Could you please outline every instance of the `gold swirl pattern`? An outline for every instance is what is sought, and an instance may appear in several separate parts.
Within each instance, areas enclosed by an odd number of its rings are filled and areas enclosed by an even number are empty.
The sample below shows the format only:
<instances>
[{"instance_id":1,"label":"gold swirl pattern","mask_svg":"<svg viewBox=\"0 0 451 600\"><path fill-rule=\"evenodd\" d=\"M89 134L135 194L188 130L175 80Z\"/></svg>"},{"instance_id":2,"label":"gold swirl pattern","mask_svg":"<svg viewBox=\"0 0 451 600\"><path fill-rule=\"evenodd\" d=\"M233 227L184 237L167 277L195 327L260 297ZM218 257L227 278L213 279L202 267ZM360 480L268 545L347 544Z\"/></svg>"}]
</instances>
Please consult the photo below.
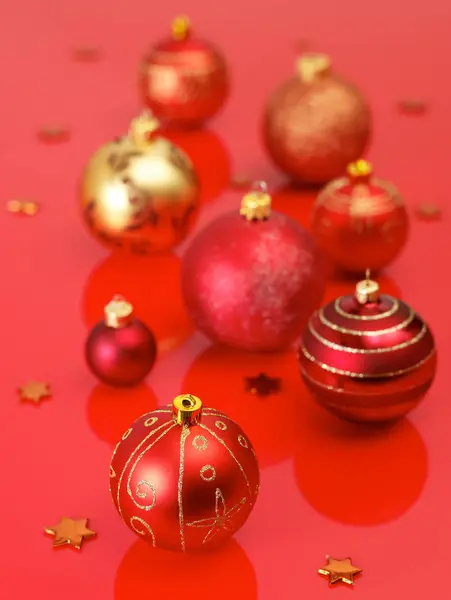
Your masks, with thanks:
<instances>
[{"instance_id":1,"label":"gold swirl pattern","mask_svg":"<svg viewBox=\"0 0 451 600\"><path fill-rule=\"evenodd\" d=\"M150 481L142 480L137 483L136 487L135 494L138 498L145 499L149 497L149 492L140 490L144 487L149 488L151 496L151 503L148 505L139 505L133 498L132 490L128 486L127 490L130 497L134 500L134 504L139 508L143 510L148 511L152 509L156 504L156 490L154 485Z\"/></svg>"},{"instance_id":2,"label":"gold swirl pattern","mask_svg":"<svg viewBox=\"0 0 451 600\"><path fill-rule=\"evenodd\" d=\"M220 430L223 431L227 430L227 425L221 421L219 421L219 420L215 422L215 426Z\"/></svg>"},{"instance_id":3,"label":"gold swirl pattern","mask_svg":"<svg viewBox=\"0 0 451 600\"><path fill-rule=\"evenodd\" d=\"M341 301L347 297L340 297L335 300L334 307L337 313L345 318L358 320L365 321L369 321L378 320L383 318L387 318L393 315L398 311L400 306L398 300L394 298L387 296L381 295L380 298L386 298L392 301L392 305L391 308L384 312L373 315L358 315L344 311L341 306Z\"/></svg>"},{"instance_id":4,"label":"gold swirl pattern","mask_svg":"<svg viewBox=\"0 0 451 600\"><path fill-rule=\"evenodd\" d=\"M247 441L245 437L241 435L238 436L238 441L241 446L246 449L248 449L249 446Z\"/></svg>"},{"instance_id":5,"label":"gold swirl pattern","mask_svg":"<svg viewBox=\"0 0 451 600\"><path fill-rule=\"evenodd\" d=\"M151 417L144 421L144 426L146 427L150 427L154 425L158 420L158 417Z\"/></svg>"},{"instance_id":6,"label":"gold swirl pattern","mask_svg":"<svg viewBox=\"0 0 451 600\"><path fill-rule=\"evenodd\" d=\"M216 477L216 471L212 465L207 464L200 469L200 475L201 479L207 482L215 481Z\"/></svg>"},{"instance_id":7,"label":"gold swirl pattern","mask_svg":"<svg viewBox=\"0 0 451 600\"><path fill-rule=\"evenodd\" d=\"M132 432L134 430L131 428L126 431L125 432L122 437L122 441L126 440Z\"/></svg>"},{"instance_id":8,"label":"gold swirl pattern","mask_svg":"<svg viewBox=\"0 0 451 600\"><path fill-rule=\"evenodd\" d=\"M114 478L116 477L116 473L112 466L113 465L110 465L109 470L109 474L110 478Z\"/></svg>"},{"instance_id":9,"label":"gold swirl pattern","mask_svg":"<svg viewBox=\"0 0 451 600\"><path fill-rule=\"evenodd\" d=\"M303 345L300 349L306 358L326 371L337 375L341 375L361 379L377 379L388 378L402 375L412 371L418 368L431 358L435 352L434 348L424 359L409 367L402 369L396 371L376 374L360 373L337 369L319 361L312 356Z\"/></svg>"},{"instance_id":10,"label":"gold swirl pattern","mask_svg":"<svg viewBox=\"0 0 451 600\"><path fill-rule=\"evenodd\" d=\"M409 313L406 319L398 324L385 329L362 331L342 327L330 321L324 314L324 307L318 310L318 317L321 323L330 329L344 334L358 336L378 336L395 332L404 329L414 320L416 313L409 307Z\"/></svg>"},{"instance_id":11,"label":"gold swirl pattern","mask_svg":"<svg viewBox=\"0 0 451 600\"><path fill-rule=\"evenodd\" d=\"M317 332L310 321L308 327L309 332L323 345L333 350L354 354L360 354L365 355L374 354L391 353L417 344L424 336L428 330L426 324L423 324L416 336L404 342L388 347L364 349L345 346L329 341Z\"/></svg>"},{"instance_id":12,"label":"gold swirl pattern","mask_svg":"<svg viewBox=\"0 0 451 600\"><path fill-rule=\"evenodd\" d=\"M396 187L389 182L381 180L377 178L372 178L372 186L377 187L381 190L377 195L369 191L366 206L367 211L365 216L370 217L386 213L394 207L402 207L404 203ZM350 195L343 192L342 188L352 185L347 178L340 178L328 185L319 196L317 202L317 206L321 205L338 214L349 214L352 203L361 201L361 197L354 198Z\"/></svg>"},{"instance_id":13,"label":"gold swirl pattern","mask_svg":"<svg viewBox=\"0 0 451 600\"><path fill-rule=\"evenodd\" d=\"M180 439L180 448L179 471L177 490L177 495L179 518L179 526L181 549L184 552L186 548L185 539L185 528L183 506L183 482L185 463L185 446L186 440L191 433L188 425L186 423L182 428Z\"/></svg>"},{"instance_id":14,"label":"gold swirl pattern","mask_svg":"<svg viewBox=\"0 0 451 600\"><path fill-rule=\"evenodd\" d=\"M154 534L151 528L148 523L139 517L133 516L130 518L130 525L135 532L144 537L150 536L152 540L152 544L155 548L156 543ZM142 527L141 530L135 523L139 523Z\"/></svg>"},{"instance_id":15,"label":"gold swirl pattern","mask_svg":"<svg viewBox=\"0 0 451 600\"><path fill-rule=\"evenodd\" d=\"M198 436L195 436L192 442L192 446L197 450L199 451L203 451L207 449L208 447L208 442L205 436L200 435L196 435Z\"/></svg>"}]
</instances>

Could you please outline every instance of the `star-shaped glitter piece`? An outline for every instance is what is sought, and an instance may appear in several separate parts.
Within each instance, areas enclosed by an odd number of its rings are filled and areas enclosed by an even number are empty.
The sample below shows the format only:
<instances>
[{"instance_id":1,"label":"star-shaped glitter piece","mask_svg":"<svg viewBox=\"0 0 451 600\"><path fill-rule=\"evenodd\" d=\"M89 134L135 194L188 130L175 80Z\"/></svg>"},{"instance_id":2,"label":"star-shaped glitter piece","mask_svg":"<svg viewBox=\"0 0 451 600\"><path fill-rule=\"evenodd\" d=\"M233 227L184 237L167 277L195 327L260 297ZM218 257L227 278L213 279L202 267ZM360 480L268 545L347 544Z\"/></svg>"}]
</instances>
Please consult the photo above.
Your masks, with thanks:
<instances>
[{"instance_id":1,"label":"star-shaped glitter piece","mask_svg":"<svg viewBox=\"0 0 451 600\"><path fill-rule=\"evenodd\" d=\"M43 400L49 398L51 394L50 384L43 382L31 381L17 389L21 400L25 401L29 401L37 404Z\"/></svg>"},{"instance_id":2,"label":"star-shaped glitter piece","mask_svg":"<svg viewBox=\"0 0 451 600\"><path fill-rule=\"evenodd\" d=\"M329 577L329 584L333 584L339 582L343 582L349 585L353 585L354 583L353 577L363 571L360 568L353 566L351 558L336 559L329 556L325 556L328 562L326 566L318 569L318 574Z\"/></svg>"},{"instance_id":3,"label":"star-shaped glitter piece","mask_svg":"<svg viewBox=\"0 0 451 600\"><path fill-rule=\"evenodd\" d=\"M246 498L242 498L240 502L228 510L227 510L224 497L220 489L216 487L215 498L215 516L193 521L187 524L188 527L204 528L209 528L209 529L202 543L206 543L210 540L222 529L229 531L234 531L230 519L237 513L246 502Z\"/></svg>"},{"instance_id":4,"label":"star-shaped glitter piece","mask_svg":"<svg viewBox=\"0 0 451 600\"><path fill-rule=\"evenodd\" d=\"M80 551L84 539L88 539L96 535L96 533L87 527L88 519L80 519L76 520L66 517L62 517L57 525L50 527L44 529L45 533L54 537L53 546L58 547L68 545Z\"/></svg>"},{"instance_id":5,"label":"star-shaped glitter piece","mask_svg":"<svg viewBox=\"0 0 451 600\"><path fill-rule=\"evenodd\" d=\"M280 390L280 378L273 378L268 376L264 373L260 373L257 377L245 377L245 391L252 394L260 396L268 396L272 394L278 393Z\"/></svg>"}]
</instances>

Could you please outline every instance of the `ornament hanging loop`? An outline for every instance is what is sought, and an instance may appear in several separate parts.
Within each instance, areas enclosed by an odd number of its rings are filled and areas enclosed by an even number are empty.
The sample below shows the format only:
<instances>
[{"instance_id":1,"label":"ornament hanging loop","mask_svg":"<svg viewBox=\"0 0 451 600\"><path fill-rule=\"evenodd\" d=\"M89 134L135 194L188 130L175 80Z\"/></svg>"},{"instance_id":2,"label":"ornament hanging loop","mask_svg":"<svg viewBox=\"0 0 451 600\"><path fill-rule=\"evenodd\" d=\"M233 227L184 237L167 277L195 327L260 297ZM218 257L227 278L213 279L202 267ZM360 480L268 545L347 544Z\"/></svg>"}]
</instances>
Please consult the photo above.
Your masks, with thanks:
<instances>
[{"instance_id":1,"label":"ornament hanging loop","mask_svg":"<svg viewBox=\"0 0 451 600\"><path fill-rule=\"evenodd\" d=\"M297 60L296 67L298 73L302 81L307 84L311 83L315 80L322 76L329 74L331 67L331 62L328 55L320 53L305 53Z\"/></svg>"},{"instance_id":2,"label":"ornament hanging loop","mask_svg":"<svg viewBox=\"0 0 451 600\"><path fill-rule=\"evenodd\" d=\"M253 183L250 191L243 198L241 202L240 215L249 221L255 220L259 221L268 219L271 213L271 197L268 192L268 188L266 182L262 181L257 181Z\"/></svg>"},{"instance_id":3,"label":"ornament hanging loop","mask_svg":"<svg viewBox=\"0 0 451 600\"><path fill-rule=\"evenodd\" d=\"M349 164L347 168L347 173L350 180L354 183L364 183L368 182L373 172L371 164L365 160L361 159L356 161Z\"/></svg>"},{"instance_id":4,"label":"ornament hanging loop","mask_svg":"<svg viewBox=\"0 0 451 600\"><path fill-rule=\"evenodd\" d=\"M377 301L379 297L379 286L377 282L369 278L371 274L369 269L366 269L365 279L357 283L356 287L355 296L359 304L363 304L372 303Z\"/></svg>"},{"instance_id":5,"label":"ornament hanging loop","mask_svg":"<svg viewBox=\"0 0 451 600\"><path fill-rule=\"evenodd\" d=\"M197 397L190 394L182 394L173 399L173 417L175 422L179 425L194 425L200 422L202 408L202 401Z\"/></svg>"},{"instance_id":6,"label":"ornament hanging loop","mask_svg":"<svg viewBox=\"0 0 451 600\"><path fill-rule=\"evenodd\" d=\"M171 30L172 28L172 38L178 41L182 41L188 38L190 31L190 22L187 16L178 16L173 20Z\"/></svg>"},{"instance_id":7,"label":"ornament hanging loop","mask_svg":"<svg viewBox=\"0 0 451 600\"><path fill-rule=\"evenodd\" d=\"M111 301L104 307L104 321L107 327L118 329L129 325L133 317L133 306L120 295L115 295Z\"/></svg>"},{"instance_id":8,"label":"ornament hanging loop","mask_svg":"<svg viewBox=\"0 0 451 600\"><path fill-rule=\"evenodd\" d=\"M148 146L151 141L153 135L157 132L160 127L159 121L154 117L150 111L144 111L141 115L132 120L129 128L128 135L129 139L133 141L135 145L143 147Z\"/></svg>"}]
</instances>

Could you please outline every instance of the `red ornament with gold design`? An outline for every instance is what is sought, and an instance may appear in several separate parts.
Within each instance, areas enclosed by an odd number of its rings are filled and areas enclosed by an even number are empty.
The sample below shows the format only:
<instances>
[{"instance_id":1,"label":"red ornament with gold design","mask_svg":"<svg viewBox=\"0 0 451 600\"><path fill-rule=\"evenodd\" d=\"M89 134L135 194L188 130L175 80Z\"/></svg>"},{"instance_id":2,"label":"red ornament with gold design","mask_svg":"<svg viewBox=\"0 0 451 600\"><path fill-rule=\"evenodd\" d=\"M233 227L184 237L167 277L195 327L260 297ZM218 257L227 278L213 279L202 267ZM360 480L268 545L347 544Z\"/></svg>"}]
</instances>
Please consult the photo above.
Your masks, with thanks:
<instances>
[{"instance_id":1,"label":"red ornament with gold design","mask_svg":"<svg viewBox=\"0 0 451 600\"><path fill-rule=\"evenodd\" d=\"M114 451L110 467L110 490L114 504L125 524L133 531L155 547L176 551L209 550L221 544L243 526L255 504L259 489L259 469L257 459L251 443L239 426L225 415L214 409L203 407L200 399L190 394L176 396L172 405L154 410L137 419L123 435Z\"/></svg>"},{"instance_id":2,"label":"red ornament with gold design","mask_svg":"<svg viewBox=\"0 0 451 600\"><path fill-rule=\"evenodd\" d=\"M182 266L182 292L190 315L196 326L212 340L233 347L253 351L277 351L287 348L297 341L312 311L320 305L324 293L326 276L323 260L310 233L285 214L271 210L271 199L264 182L258 182L253 190L243 197L240 209L221 216L198 234L184 255Z\"/></svg>"},{"instance_id":3,"label":"red ornament with gold design","mask_svg":"<svg viewBox=\"0 0 451 600\"><path fill-rule=\"evenodd\" d=\"M178 126L198 126L215 115L222 107L228 97L229 89L229 75L227 65L221 53L209 43L192 36L189 20L185 17L179 17L174 20L172 27L172 38L156 45L144 58L140 66L139 85L142 100L160 120Z\"/></svg>"},{"instance_id":4,"label":"red ornament with gold design","mask_svg":"<svg viewBox=\"0 0 451 600\"><path fill-rule=\"evenodd\" d=\"M436 368L436 351L434 339L426 323L410 306L393 297L379 294L379 285L370 279L367 271L367 279L357 284L355 295L339 297L313 314L303 335L299 355L300 368L305 383L319 403L331 412L347 420L367 422L384 422L401 418L420 402L433 382Z\"/></svg>"},{"instance_id":5,"label":"red ornament with gold design","mask_svg":"<svg viewBox=\"0 0 451 600\"><path fill-rule=\"evenodd\" d=\"M319 195L313 210L311 230L324 255L339 269L347 272L362 273L367 268L377 271L387 266L398 256L408 239L409 225L408 215L402 199L397 190L391 183L374 177L371 165L363 159L349 165L347 171L347 176L333 181L325 187Z\"/></svg>"},{"instance_id":6,"label":"red ornament with gold design","mask_svg":"<svg viewBox=\"0 0 451 600\"><path fill-rule=\"evenodd\" d=\"M297 74L286 82L271 96L264 115L263 130L265 143L269 154L279 168L294 179L304 183L323 184L343 173L348 163L359 158L365 150L369 142L371 127L371 114L366 100L356 86L333 71L329 57L323 54L306 53L299 58L296 65Z\"/></svg>"},{"instance_id":7,"label":"red ornament with gold design","mask_svg":"<svg viewBox=\"0 0 451 600\"><path fill-rule=\"evenodd\" d=\"M93 373L99 380L108 385L126 387L138 384L148 375L156 359L157 349L155 338L152 333L145 324L134 316L132 306L120 296L115 296L111 302L105 307L105 316L104 320L95 325L88 336L85 346L85 355L88 366Z\"/></svg>"}]
</instances>

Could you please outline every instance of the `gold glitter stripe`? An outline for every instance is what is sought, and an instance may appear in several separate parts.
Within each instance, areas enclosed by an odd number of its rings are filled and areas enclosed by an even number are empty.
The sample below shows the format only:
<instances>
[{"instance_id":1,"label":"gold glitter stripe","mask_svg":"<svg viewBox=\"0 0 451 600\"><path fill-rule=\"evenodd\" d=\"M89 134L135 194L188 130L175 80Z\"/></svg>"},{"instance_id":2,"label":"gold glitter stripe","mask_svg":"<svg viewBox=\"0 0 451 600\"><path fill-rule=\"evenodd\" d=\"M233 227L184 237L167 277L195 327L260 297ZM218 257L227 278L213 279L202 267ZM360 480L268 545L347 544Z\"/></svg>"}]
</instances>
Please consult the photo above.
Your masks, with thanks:
<instances>
[{"instance_id":1,"label":"gold glitter stripe","mask_svg":"<svg viewBox=\"0 0 451 600\"><path fill-rule=\"evenodd\" d=\"M230 455L237 465L243 476L247 486L249 495L249 501L252 502L252 494L250 484L244 469L232 451L222 439L213 431L206 426L200 422L200 427L206 431L222 445L228 451Z\"/></svg>"},{"instance_id":2,"label":"gold glitter stripe","mask_svg":"<svg viewBox=\"0 0 451 600\"><path fill-rule=\"evenodd\" d=\"M308 330L321 344L333 350L354 354L370 355L371 354L382 354L391 353L417 344L425 335L428 329L425 323L423 324L421 329L416 336L411 339L388 348L382 348L366 349L354 348L347 346L343 346L328 340L319 334L313 327L311 321L308 324Z\"/></svg>"},{"instance_id":3,"label":"gold glitter stripe","mask_svg":"<svg viewBox=\"0 0 451 600\"><path fill-rule=\"evenodd\" d=\"M364 321L371 321L389 317L396 313L399 308L399 301L393 298L389 298L392 300L393 304L391 308L385 312L374 315L369 315L365 316L348 313L341 308L341 301L345 297L339 297L335 302L334 306L337 313L346 318Z\"/></svg>"},{"instance_id":4,"label":"gold glitter stripe","mask_svg":"<svg viewBox=\"0 0 451 600\"><path fill-rule=\"evenodd\" d=\"M118 510L122 518L122 512L120 504L120 491L123 477L126 469L136 453L148 440L151 437L163 428L170 426L172 427L173 425L172 421L167 421L169 422L164 423L153 430L147 435L133 451L130 455L122 471L121 475L119 479L117 490L117 502Z\"/></svg>"},{"instance_id":5,"label":"gold glitter stripe","mask_svg":"<svg viewBox=\"0 0 451 600\"><path fill-rule=\"evenodd\" d=\"M339 375L362 379L374 379L395 377L412 371L418 368L422 365L436 352L434 348L425 358L414 365L397 371L378 374L358 373L337 369L321 362L316 360L303 345L300 349L306 358L326 371L334 374Z\"/></svg>"},{"instance_id":6,"label":"gold glitter stripe","mask_svg":"<svg viewBox=\"0 0 451 600\"><path fill-rule=\"evenodd\" d=\"M385 329L366 331L362 331L345 328L335 324L328 320L324 314L324 310L322 307L318 312L319 319L323 325L335 331L346 334L357 336L376 336L395 332L403 329L411 323L415 317L415 312L411 309L409 309L409 314L406 319L397 325Z\"/></svg>"},{"instance_id":7,"label":"gold glitter stripe","mask_svg":"<svg viewBox=\"0 0 451 600\"><path fill-rule=\"evenodd\" d=\"M177 492L178 504L180 538L182 551L185 552L186 547L185 546L184 520L183 505L183 483L185 460L185 444L186 440L190 434L189 426L185 424L182 428L180 439L180 449L179 472Z\"/></svg>"}]
</instances>

